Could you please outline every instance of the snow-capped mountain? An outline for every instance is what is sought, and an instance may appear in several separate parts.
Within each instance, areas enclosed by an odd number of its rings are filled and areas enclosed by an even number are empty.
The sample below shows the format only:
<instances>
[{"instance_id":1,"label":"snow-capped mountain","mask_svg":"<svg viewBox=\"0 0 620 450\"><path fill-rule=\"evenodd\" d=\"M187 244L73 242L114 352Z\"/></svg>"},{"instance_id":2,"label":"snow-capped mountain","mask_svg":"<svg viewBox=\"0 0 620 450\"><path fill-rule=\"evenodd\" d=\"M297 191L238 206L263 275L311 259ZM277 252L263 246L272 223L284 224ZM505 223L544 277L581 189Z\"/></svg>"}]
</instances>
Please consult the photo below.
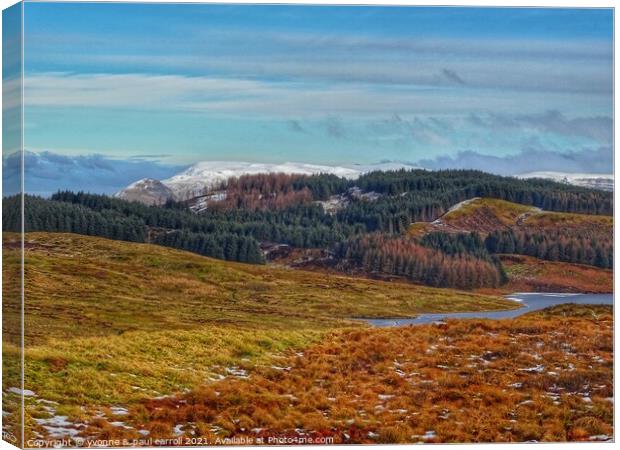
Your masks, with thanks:
<instances>
[{"instance_id":1,"label":"snow-capped mountain","mask_svg":"<svg viewBox=\"0 0 620 450\"><path fill-rule=\"evenodd\" d=\"M279 173L309 175L323 173L332 174L349 179L354 179L365 173L380 170L416 169L420 167L410 164L402 163L386 162L375 164L356 164L340 166L332 166L289 162L278 164L222 161L206 161L196 163L185 170L156 184L152 182L157 180L141 180L129 186L116 194L118 197L138 200L144 197L145 203L161 197L160 203L165 202L162 187L168 188L172 193L174 199L185 200L206 194L210 191L219 188L221 184L234 177L265 173ZM156 192L151 192L152 188Z\"/></svg>"},{"instance_id":2,"label":"snow-capped mountain","mask_svg":"<svg viewBox=\"0 0 620 450\"><path fill-rule=\"evenodd\" d=\"M614 176L611 174L600 174L578 173L570 173L547 171L541 171L539 172L531 172L517 175L518 178L544 178L573 185L590 188L608 191L614 191Z\"/></svg>"},{"instance_id":3,"label":"snow-capped mountain","mask_svg":"<svg viewBox=\"0 0 620 450\"><path fill-rule=\"evenodd\" d=\"M160 205L165 203L169 200L175 200L176 196L172 190L164 184L158 180L150 178L144 178L133 183L128 186L114 195L116 197L131 201L137 201L145 204L154 205Z\"/></svg>"}]
</instances>

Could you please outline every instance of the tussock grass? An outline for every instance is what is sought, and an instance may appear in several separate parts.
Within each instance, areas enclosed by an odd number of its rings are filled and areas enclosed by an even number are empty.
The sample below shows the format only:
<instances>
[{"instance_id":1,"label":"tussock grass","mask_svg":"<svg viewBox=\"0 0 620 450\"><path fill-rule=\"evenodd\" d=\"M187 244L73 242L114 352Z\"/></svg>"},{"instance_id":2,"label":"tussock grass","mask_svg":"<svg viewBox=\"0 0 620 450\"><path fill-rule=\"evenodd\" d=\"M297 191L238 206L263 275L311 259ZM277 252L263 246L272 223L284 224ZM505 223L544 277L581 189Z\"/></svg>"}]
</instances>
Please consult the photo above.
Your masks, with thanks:
<instances>
[{"instance_id":1,"label":"tussock grass","mask_svg":"<svg viewBox=\"0 0 620 450\"><path fill-rule=\"evenodd\" d=\"M613 271L586 265L547 261L523 255L501 255L500 258L510 281L502 287L502 291L509 292L566 292L589 293L613 293Z\"/></svg>"},{"instance_id":2,"label":"tussock grass","mask_svg":"<svg viewBox=\"0 0 620 450\"><path fill-rule=\"evenodd\" d=\"M613 396L612 357L612 307L565 305L505 321L474 320L464 321L452 320L442 324L386 329L357 329L332 332L299 355L291 355L280 363L288 370L260 366L248 379L227 378L173 398L147 401L131 409L128 422L133 428L114 432L122 436L132 436L136 429L149 429L154 436L170 437L174 426L180 426L186 435L233 436L333 436L336 442L362 443L449 442L495 442L587 440L612 435L613 405L607 398ZM111 432L104 423L92 423L86 433L97 435Z\"/></svg>"},{"instance_id":3,"label":"tussock grass","mask_svg":"<svg viewBox=\"0 0 620 450\"><path fill-rule=\"evenodd\" d=\"M279 364L278 357L304 349L331 331L365 327L363 323L350 320L355 317L411 317L424 312L466 311L504 309L515 304L494 296L317 273L219 261L184 252L146 244L136 244L70 234L28 233L25 237L25 294L26 350L25 387L37 394L28 400L26 437L47 432L33 420L49 417L51 413L42 406L54 400L54 414L67 416L72 422L83 422L102 412L111 417L106 408L116 405L126 407L149 398L172 394L216 382L221 377L236 377L240 373L251 373L264 365ZM5 381L3 390L17 386L19 345L9 340L3 348ZM19 260L17 235L4 233L5 280ZM8 334L12 331L11 324L19 320L19 296L8 296L5 300L3 327ZM265 418L274 415L266 404ZM111 427L106 433L113 435L119 427ZM311 414L317 423L325 419Z\"/></svg>"}]
</instances>

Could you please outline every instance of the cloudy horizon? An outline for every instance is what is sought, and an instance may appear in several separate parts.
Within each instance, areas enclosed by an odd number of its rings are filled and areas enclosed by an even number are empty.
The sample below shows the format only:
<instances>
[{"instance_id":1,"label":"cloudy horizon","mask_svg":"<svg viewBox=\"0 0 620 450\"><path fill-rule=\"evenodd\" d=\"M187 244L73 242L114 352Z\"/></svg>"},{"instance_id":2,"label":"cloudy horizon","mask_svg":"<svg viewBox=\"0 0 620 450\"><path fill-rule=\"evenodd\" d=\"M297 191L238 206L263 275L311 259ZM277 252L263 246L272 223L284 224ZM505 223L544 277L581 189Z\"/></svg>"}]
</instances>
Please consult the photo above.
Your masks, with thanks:
<instances>
[{"instance_id":1,"label":"cloudy horizon","mask_svg":"<svg viewBox=\"0 0 620 450\"><path fill-rule=\"evenodd\" d=\"M104 160L119 161L118 170L124 170L141 160L147 172L176 168L205 160L229 160L279 163L288 161L333 165L391 160L415 163L428 168L473 168L509 175L539 170L610 174L613 170L613 13L611 9L363 7L260 5L89 4L25 3L25 149L86 161L96 155Z\"/></svg>"}]
</instances>

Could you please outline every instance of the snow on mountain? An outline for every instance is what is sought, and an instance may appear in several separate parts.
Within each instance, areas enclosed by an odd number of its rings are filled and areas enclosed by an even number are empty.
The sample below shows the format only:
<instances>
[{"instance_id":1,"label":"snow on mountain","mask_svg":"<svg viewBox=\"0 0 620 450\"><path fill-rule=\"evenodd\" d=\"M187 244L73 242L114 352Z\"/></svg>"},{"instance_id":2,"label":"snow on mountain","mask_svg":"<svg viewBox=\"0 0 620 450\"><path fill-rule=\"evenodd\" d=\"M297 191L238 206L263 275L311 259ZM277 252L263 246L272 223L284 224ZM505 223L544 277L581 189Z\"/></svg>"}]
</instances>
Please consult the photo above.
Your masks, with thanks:
<instances>
[{"instance_id":1,"label":"snow on mountain","mask_svg":"<svg viewBox=\"0 0 620 450\"><path fill-rule=\"evenodd\" d=\"M609 191L613 191L614 187L614 178L613 174L602 174L580 173L570 173L547 171L542 171L538 172L531 172L517 175L518 178L542 178L551 179L555 181L562 182L578 186Z\"/></svg>"},{"instance_id":2,"label":"snow on mountain","mask_svg":"<svg viewBox=\"0 0 620 450\"><path fill-rule=\"evenodd\" d=\"M128 186L114 195L116 197L131 201L137 201L145 204L154 205L160 205L165 203L169 200L175 200L176 196L172 190L164 184L158 180L150 178L144 178L133 183Z\"/></svg>"},{"instance_id":3,"label":"snow on mountain","mask_svg":"<svg viewBox=\"0 0 620 450\"><path fill-rule=\"evenodd\" d=\"M365 173L378 170L414 169L418 166L400 163L383 163L363 165L359 164L340 166L333 166L288 162L280 164L216 161L207 161L197 163L173 177L163 180L162 183L171 189L179 200L185 200L202 195L218 187L229 178L264 173L280 173L310 175L322 173L332 174L349 179L354 179Z\"/></svg>"}]
</instances>

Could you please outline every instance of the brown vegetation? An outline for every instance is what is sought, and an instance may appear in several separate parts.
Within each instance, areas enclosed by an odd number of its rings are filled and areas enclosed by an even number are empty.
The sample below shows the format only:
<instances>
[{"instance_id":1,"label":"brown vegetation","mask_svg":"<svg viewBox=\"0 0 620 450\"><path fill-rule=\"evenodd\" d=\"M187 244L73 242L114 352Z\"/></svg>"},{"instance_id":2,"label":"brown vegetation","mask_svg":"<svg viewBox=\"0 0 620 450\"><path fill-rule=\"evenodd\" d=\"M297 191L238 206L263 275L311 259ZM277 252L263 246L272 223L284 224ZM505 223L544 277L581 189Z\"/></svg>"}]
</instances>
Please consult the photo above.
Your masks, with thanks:
<instances>
[{"instance_id":1,"label":"brown vegetation","mask_svg":"<svg viewBox=\"0 0 620 450\"><path fill-rule=\"evenodd\" d=\"M297 190L293 182L302 176L279 173L267 174L245 175L227 180L225 199L209 202L209 208L213 210L226 210L239 208L249 210L278 210L294 205L312 202L313 197L311 191L306 187Z\"/></svg>"},{"instance_id":2,"label":"brown vegetation","mask_svg":"<svg viewBox=\"0 0 620 450\"><path fill-rule=\"evenodd\" d=\"M258 368L246 377L234 374L183 395L146 401L130 409L123 428L102 420L91 421L85 433L90 436L138 437L140 432L151 437L181 437L181 444L190 443L193 436L213 442L217 438L245 437L249 439L287 436L295 438L329 436L339 443L565 441L570 440L608 440L613 433L612 312L610 307L564 305L506 321L464 320L429 325L382 329L362 329L334 332L302 353L290 353L275 364Z\"/></svg>"},{"instance_id":3,"label":"brown vegetation","mask_svg":"<svg viewBox=\"0 0 620 450\"><path fill-rule=\"evenodd\" d=\"M613 225L613 217L609 216L542 211L538 208L491 198L475 198L466 201L449 211L433 222L419 222L412 224L409 233L414 236L420 236L432 231L463 233L475 231L484 235L491 232L511 229L527 231L534 231L544 229L560 230L595 231L601 233L611 233Z\"/></svg>"},{"instance_id":4,"label":"brown vegetation","mask_svg":"<svg viewBox=\"0 0 620 450\"><path fill-rule=\"evenodd\" d=\"M613 293L613 270L603 269L585 265L546 261L531 257L519 255L501 255L500 258L508 277L508 283L502 286L502 291L507 293L516 292L563 292L586 293Z\"/></svg>"},{"instance_id":5,"label":"brown vegetation","mask_svg":"<svg viewBox=\"0 0 620 450\"><path fill-rule=\"evenodd\" d=\"M340 247L339 256L349 263L361 268L368 273L380 273L399 276L411 281L437 287L452 287L462 289L471 289L483 287L498 287L501 282L501 275L497 266L490 261L475 257L466 253L450 255L443 252L425 247L410 238L395 238L376 234L362 236L348 241Z\"/></svg>"}]
</instances>

